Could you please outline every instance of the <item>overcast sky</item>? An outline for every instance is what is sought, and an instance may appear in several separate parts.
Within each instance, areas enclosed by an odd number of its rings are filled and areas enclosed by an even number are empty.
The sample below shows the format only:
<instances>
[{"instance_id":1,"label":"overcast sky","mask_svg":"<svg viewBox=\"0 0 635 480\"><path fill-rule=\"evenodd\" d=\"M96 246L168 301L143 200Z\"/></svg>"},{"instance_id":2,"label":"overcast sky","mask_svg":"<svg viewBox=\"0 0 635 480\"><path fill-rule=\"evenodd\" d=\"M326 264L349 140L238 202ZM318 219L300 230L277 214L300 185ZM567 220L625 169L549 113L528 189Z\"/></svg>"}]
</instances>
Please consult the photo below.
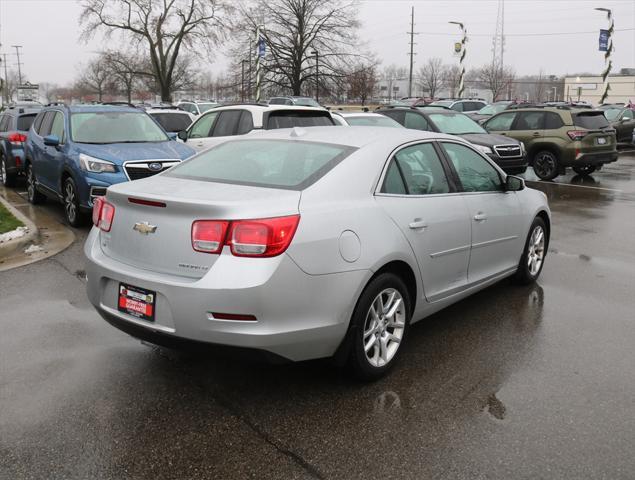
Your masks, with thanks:
<instances>
[{"instance_id":1,"label":"overcast sky","mask_svg":"<svg viewBox=\"0 0 635 480\"><path fill-rule=\"evenodd\" d=\"M511 65L519 75L537 73L541 69L548 74L562 74L586 71L599 73L604 65L603 54L598 51L598 30L607 26L605 15L592 9L599 6L613 9L615 20L614 72L625 67L635 67L635 0L505 0L505 32L506 36L505 63ZM459 26L447 24L449 20L462 21L466 26L469 38L466 62L467 68L480 66L491 60L492 35L495 29L498 1L494 0L407 0L366 0L360 2L359 19L362 24L359 35L385 66L393 63L402 66L408 66L408 35L411 6L415 8L416 53L415 70L430 57L440 57L447 63L458 61L453 54L453 42L460 40ZM31 82L67 83L76 77L77 66L108 45L96 39L87 44L80 42L78 19L80 7L76 0L0 0L0 34L1 52L6 53L9 66L15 68L16 58L12 45L22 45L21 54L22 70ZM204 71L221 72L227 63L220 54L214 64L201 66Z\"/></svg>"}]
</instances>

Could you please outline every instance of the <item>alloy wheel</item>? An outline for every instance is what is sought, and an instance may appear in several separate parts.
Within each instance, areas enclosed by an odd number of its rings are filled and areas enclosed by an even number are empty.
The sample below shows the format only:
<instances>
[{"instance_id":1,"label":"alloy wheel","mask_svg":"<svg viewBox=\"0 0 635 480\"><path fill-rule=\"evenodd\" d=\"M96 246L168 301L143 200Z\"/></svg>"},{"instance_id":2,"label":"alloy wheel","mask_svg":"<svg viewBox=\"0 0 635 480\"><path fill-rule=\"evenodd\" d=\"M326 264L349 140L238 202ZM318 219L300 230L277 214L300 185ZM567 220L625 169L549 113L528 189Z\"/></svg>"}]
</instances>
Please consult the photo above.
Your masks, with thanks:
<instances>
[{"instance_id":1,"label":"alloy wheel","mask_svg":"<svg viewBox=\"0 0 635 480\"><path fill-rule=\"evenodd\" d=\"M539 177L543 178L550 177L553 173L553 171L557 168L555 158L550 154L546 152L540 154L535 158L534 163L534 169Z\"/></svg>"},{"instance_id":2,"label":"alloy wheel","mask_svg":"<svg viewBox=\"0 0 635 480\"><path fill-rule=\"evenodd\" d=\"M382 367L388 364L396 354L404 334L406 317L406 306L400 293L396 289L388 288L379 293L372 303L367 313L364 325L363 337L364 351L368 362L375 367Z\"/></svg>"},{"instance_id":3,"label":"alloy wheel","mask_svg":"<svg viewBox=\"0 0 635 480\"><path fill-rule=\"evenodd\" d=\"M65 186L64 203L66 215L69 223L73 224L75 222L77 211L77 207L75 202L76 198L74 187L71 181L67 181Z\"/></svg>"},{"instance_id":4,"label":"alloy wheel","mask_svg":"<svg viewBox=\"0 0 635 480\"><path fill-rule=\"evenodd\" d=\"M540 270L544 259L545 239L543 227L538 224L533 230L528 243L527 263L529 272L532 276L536 276Z\"/></svg>"},{"instance_id":5,"label":"alloy wheel","mask_svg":"<svg viewBox=\"0 0 635 480\"><path fill-rule=\"evenodd\" d=\"M6 165L4 157L3 157L1 158L0 159L0 183L5 184L6 184Z\"/></svg>"},{"instance_id":6,"label":"alloy wheel","mask_svg":"<svg viewBox=\"0 0 635 480\"><path fill-rule=\"evenodd\" d=\"M29 200L32 202L35 197L36 188L35 185L35 180L32 167L29 164L28 168L27 179L27 192Z\"/></svg>"}]
</instances>

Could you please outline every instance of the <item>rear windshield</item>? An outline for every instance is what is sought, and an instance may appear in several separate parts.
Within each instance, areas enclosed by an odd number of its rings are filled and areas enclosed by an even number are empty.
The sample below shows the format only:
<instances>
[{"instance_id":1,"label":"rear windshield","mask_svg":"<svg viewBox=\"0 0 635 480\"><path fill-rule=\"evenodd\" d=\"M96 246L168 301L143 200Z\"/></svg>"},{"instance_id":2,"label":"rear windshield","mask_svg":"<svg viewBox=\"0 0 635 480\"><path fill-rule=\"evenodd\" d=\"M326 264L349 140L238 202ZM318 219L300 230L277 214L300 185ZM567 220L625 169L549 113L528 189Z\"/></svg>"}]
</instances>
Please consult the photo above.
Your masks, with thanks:
<instances>
[{"instance_id":1,"label":"rear windshield","mask_svg":"<svg viewBox=\"0 0 635 480\"><path fill-rule=\"evenodd\" d=\"M358 116L344 117L347 123L352 126L377 126L392 127L396 127L403 128L400 124L391 118L379 115L370 115L366 116Z\"/></svg>"},{"instance_id":2,"label":"rear windshield","mask_svg":"<svg viewBox=\"0 0 635 480\"><path fill-rule=\"evenodd\" d=\"M17 130L24 131L28 131L30 128L37 114L29 114L27 115L22 115L18 117L17 124Z\"/></svg>"},{"instance_id":3,"label":"rear windshield","mask_svg":"<svg viewBox=\"0 0 635 480\"><path fill-rule=\"evenodd\" d=\"M163 113L153 113L151 114L158 122L167 132L178 132L186 129L192 123L190 116L186 113L181 113L171 112L167 113L161 112Z\"/></svg>"},{"instance_id":4,"label":"rear windshield","mask_svg":"<svg viewBox=\"0 0 635 480\"><path fill-rule=\"evenodd\" d=\"M575 126L581 127L587 129L599 129L604 128L610 126L603 112L582 112L574 115L574 122Z\"/></svg>"},{"instance_id":5,"label":"rear windshield","mask_svg":"<svg viewBox=\"0 0 635 480\"><path fill-rule=\"evenodd\" d=\"M328 112L316 111L281 110L275 111L274 109L269 115L265 129L274 129L300 127L325 126L330 126L335 125Z\"/></svg>"},{"instance_id":6,"label":"rear windshield","mask_svg":"<svg viewBox=\"0 0 635 480\"><path fill-rule=\"evenodd\" d=\"M223 183L294 190L303 190L314 183L356 149L351 147L321 143L284 140L230 140L204 152L172 168L165 176Z\"/></svg>"}]
</instances>

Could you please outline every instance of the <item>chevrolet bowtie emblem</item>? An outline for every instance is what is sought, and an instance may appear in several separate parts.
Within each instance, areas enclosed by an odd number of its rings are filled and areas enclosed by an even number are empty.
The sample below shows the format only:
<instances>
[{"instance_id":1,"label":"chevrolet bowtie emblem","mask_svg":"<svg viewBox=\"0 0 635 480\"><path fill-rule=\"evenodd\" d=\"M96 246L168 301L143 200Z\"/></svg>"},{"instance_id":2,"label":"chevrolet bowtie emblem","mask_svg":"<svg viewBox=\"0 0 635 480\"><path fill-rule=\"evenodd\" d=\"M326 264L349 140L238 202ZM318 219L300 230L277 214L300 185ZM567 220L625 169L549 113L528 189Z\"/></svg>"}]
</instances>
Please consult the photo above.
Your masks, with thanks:
<instances>
[{"instance_id":1,"label":"chevrolet bowtie emblem","mask_svg":"<svg viewBox=\"0 0 635 480\"><path fill-rule=\"evenodd\" d=\"M157 226L151 225L147 222L137 222L132 229L144 235L149 235L147 234L153 233L157 230Z\"/></svg>"}]
</instances>

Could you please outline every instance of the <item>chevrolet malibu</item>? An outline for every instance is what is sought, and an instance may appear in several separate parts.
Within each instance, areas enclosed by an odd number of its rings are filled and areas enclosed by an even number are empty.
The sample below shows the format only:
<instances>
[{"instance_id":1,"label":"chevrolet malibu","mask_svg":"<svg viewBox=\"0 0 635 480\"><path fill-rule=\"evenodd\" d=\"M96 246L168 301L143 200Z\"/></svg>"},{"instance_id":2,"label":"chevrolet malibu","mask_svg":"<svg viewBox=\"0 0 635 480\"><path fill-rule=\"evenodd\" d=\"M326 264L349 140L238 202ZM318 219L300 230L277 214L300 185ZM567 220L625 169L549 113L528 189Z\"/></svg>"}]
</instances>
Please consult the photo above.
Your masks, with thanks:
<instances>
[{"instance_id":1,"label":"chevrolet malibu","mask_svg":"<svg viewBox=\"0 0 635 480\"><path fill-rule=\"evenodd\" d=\"M550 213L544 193L526 188L522 179L504 174L491 160L461 138L436 133L371 127L330 128L318 127L265 132L257 138L240 138L224 142L152 178L114 185L94 205L92 230L85 244L89 299L105 320L135 337L161 345L216 344L266 353L269 357L296 361L333 356L339 364L347 363L358 376L369 380L383 375L396 361L411 324L510 275L523 284L537 280L543 266L549 241Z\"/></svg>"}]
</instances>

